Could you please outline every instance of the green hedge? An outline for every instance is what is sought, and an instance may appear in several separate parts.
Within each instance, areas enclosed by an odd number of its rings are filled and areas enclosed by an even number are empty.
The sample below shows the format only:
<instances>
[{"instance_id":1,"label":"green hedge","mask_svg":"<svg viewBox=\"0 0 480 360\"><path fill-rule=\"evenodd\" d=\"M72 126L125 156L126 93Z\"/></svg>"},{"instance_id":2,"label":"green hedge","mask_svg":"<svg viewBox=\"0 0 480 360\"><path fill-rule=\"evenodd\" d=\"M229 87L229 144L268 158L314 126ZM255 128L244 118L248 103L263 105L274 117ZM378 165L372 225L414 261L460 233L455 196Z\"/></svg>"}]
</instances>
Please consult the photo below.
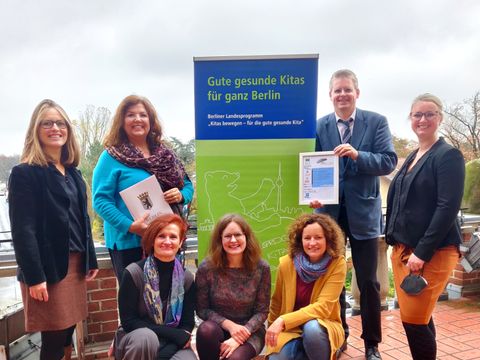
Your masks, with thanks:
<instances>
[{"instance_id":1,"label":"green hedge","mask_svg":"<svg viewBox=\"0 0 480 360\"><path fill-rule=\"evenodd\" d=\"M466 164L466 171L465 184L464 195L462 203L462 207L468 208L467 212L469 213L480 214L480 159L474 159Z\"/></svg>"}]
</instances>

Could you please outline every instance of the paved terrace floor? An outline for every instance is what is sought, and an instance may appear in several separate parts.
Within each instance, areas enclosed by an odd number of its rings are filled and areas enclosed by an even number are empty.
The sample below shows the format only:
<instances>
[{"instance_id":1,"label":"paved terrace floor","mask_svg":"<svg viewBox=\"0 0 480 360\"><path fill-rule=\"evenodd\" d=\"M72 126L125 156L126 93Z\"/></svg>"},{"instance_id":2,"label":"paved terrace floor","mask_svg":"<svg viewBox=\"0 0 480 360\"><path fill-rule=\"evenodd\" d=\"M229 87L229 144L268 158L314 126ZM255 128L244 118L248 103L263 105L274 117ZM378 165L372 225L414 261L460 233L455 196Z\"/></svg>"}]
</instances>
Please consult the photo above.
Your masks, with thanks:
<instances>
[{"instance_id":1,"label":"paved terrace floor","mask_svg":"<svg viewBox=\"0 0 480 360\"><path fill-rule=\"evenodd\" d=\"M480 298L473 298L439 302L434 310L434 321L436 326L438 351L437 356L438 360L455 360L462 359L467 360L480 359ZM382 311L383 341L379 347L384 360L402 360L411 359L411 357L403 328L401 324L399 309ZM347 318L350 328L350 334L347 351L341 356L340 360L354 359L359 360L364 359L363 341L360 337L361 331L360 315ZM100 343L87 346L86 360L98 359L107 360L106 351L109 343Z\"/></svg>"},{"instance_id":2,"label":"paved terrace floor","mask_svg":"<svg viewBox=\"0 0 480 360\"><path fill-rule=\"evenodd\" d=\"M480 359L480 298L475 299L467 299L439 302L436 307L433 315L437 334L437 359L442 360L465 359ZM379 347L383 360L402 360L411 358L405 333L401 323L399 310L382 311L382 332L383 340ZM364 352L363 341L360 337L361 331L360 315L347 318L350 328L350 334L347 350L339 359L364 359Z\"/></svg>"}]
</instances>

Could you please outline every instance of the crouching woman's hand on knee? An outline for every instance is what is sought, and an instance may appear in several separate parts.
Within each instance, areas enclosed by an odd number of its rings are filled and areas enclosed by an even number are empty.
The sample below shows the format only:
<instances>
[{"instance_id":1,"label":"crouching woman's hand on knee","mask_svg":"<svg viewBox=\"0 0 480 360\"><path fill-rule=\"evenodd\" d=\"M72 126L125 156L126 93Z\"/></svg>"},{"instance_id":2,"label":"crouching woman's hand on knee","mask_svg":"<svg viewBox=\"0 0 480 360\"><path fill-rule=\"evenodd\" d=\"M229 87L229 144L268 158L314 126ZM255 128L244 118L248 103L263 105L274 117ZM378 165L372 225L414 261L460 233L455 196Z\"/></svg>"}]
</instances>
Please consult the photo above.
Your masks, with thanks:
<instances>
[{"instance_id":1,"label":"crouching woman's hand on knee","mask_svg":"<svg viewBox=\"0 0 480 360\"><path fill-rule=\"evenodd\" d=\"M271 347L275 347L276 346L279 333L283 331L285 328L285 323L283 319L284 318L279 317L270 325L271 326L267 329L265 342L267 346Z\"/></svg>"},{"instance_id":2,"label":"crouching woman's hand on knee","mask_svg":"<svg viewBox=\"0 0 480 360\"><path fill-rule=\"evenodd\" d=\"M238 343L234 338L229 338L222 343L220 347L220 359L228 359L232 354L240 345L239 341Z\"/></svg>"}]
</instances>

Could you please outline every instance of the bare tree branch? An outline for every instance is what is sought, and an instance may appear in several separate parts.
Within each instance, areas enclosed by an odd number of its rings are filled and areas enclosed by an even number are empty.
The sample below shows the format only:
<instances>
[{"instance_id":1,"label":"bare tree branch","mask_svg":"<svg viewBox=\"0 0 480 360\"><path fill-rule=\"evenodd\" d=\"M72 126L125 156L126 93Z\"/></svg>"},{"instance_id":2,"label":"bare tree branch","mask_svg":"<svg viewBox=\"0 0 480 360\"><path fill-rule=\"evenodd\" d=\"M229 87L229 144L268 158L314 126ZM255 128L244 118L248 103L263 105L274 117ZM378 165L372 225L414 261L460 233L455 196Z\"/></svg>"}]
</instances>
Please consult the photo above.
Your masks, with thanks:
<instances>
[{"instance_id":1,"label":"bare tree branch","mask_svg":"<svg viewBox=\"0 0 480 360\"><path fill-rule=\"evenodd\" d=\"M106 133L109 123L111 117L111 113L109 109L105 107L96 107L92 105L87 105L85 110L79 113L79 119L74 121L76 128L81 151L83 156L87 154L90 148L97 143L101 143Z\"/></svg>"},{"instance_id":2,"label":"bare tree branch","mask_svg":"<svg viewBox=\"0 0 480 360\"><path fill-rule=\"evenodd\" d=\"M442 135L450 141L452 145L461 150L467 160L479 157L480 153L480 89L470 98L464 100L460 103L454 104L446 107L444 111L445 117L440 130Z\"/></svg>"}]
</instances>

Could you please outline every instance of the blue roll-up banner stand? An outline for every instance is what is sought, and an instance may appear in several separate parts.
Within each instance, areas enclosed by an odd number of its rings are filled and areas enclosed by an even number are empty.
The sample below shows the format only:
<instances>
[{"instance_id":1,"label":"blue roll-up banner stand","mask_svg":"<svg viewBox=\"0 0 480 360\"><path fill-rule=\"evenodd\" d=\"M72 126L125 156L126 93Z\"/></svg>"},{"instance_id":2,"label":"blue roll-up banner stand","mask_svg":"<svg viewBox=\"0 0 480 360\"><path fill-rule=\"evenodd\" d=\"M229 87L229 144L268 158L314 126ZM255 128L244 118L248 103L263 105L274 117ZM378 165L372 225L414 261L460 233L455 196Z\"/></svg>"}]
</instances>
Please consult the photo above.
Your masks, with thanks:
<instances>
[{"instance_id":1,"label":"blue roll-up banner stand","mask_svg":"<svg viewBox=\"0 0 480 360\"><path fill-rule=\"evenodd\" d=\"M280 256L286 253L287 228L294 218L303 212L312 212L308 207L298 205L299 153L314 151L317 95L318 55L302 55L222 57L204 57L194 58L197 197L198 209L197 219L199 243L199 259L204 258L214 223L225 213L240 213L252 227L262 247L262 257L270 263L274 274Z\"/></svg>"}]
</instances>

